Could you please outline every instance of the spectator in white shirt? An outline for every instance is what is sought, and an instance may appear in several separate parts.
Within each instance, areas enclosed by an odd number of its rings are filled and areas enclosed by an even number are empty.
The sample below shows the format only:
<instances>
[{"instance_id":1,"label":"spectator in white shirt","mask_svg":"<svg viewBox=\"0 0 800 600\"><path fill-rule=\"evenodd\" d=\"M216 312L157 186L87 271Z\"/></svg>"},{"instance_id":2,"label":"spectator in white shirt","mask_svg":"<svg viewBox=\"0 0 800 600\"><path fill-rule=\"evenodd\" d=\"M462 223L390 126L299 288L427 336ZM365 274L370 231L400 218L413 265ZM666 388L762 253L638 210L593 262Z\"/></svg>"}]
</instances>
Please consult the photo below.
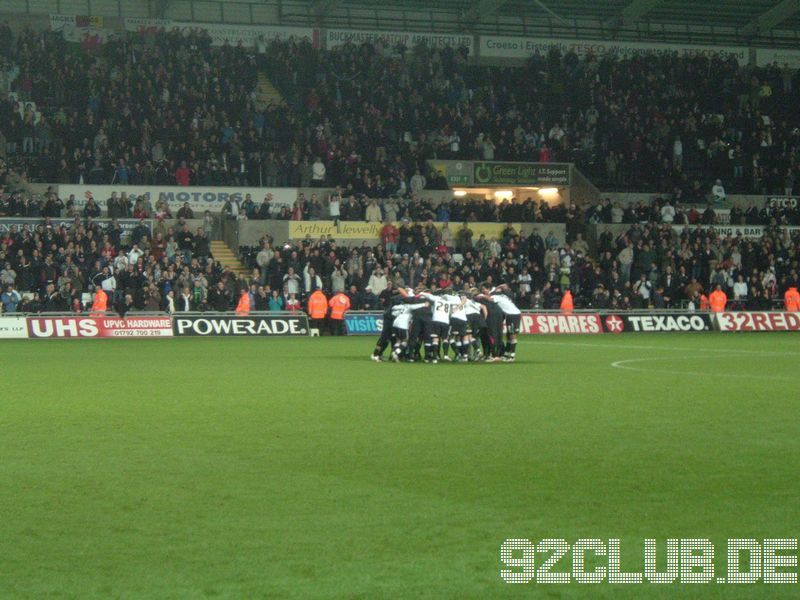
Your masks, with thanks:
<instances>
[{"instance_id":1,"label":"spectator in white shirt","mask_svg":"<svg viewBox=\"0 0 800 600\"><path fill-rule=\"evenodd\" d=\"M289 267L286 274L283 279L284 284L287 295L290 294L299 294L300 290L300 278L295 272L293 267Z\"/></svg>"},{"instance_id":2,"label":"spectator in white shirt","mask_svg":"<svg viewBox=\"0 0 800 600\"><path fill-rule=\"evenodd\" d=\"M378 296L385 290L388 284L386 276L381 268L377 267L373 272L369 279L368 286L374 295Z\"/></svg>"},{"instance_id":3,"label":"spectator in white shirt","mask_svg":"<svg viewBox=\"0 0 800 600\"><path fill-rule=\"evenodd\" d=\"M111 272L104 268L101 281L101 287L107 294L110 300L112 298L117 286L117 282L115 276Z\"/></svg>"},{"instance_id":4,"label":"spectator in white shirt","mask_svg":"<svg viewBox=\"0 0 800 600\"><path fill-rule=\"evenodd\" d=\"M712 195L715 202L718 203L725 201L726 197L725 190L720 179L717 179L714 186L712 188Z\"/></svg>"},{"instance_id":5,"label":"spectator in white shirt","mask_svg":"<svg viewBox=\"0 0 800 600\"><path fill-rule=\"evenodd\" d=\"M676 212L674 207L671 204L667 203L661 208L661 216L662 222L668 224L673 224Z\"/></svg>"},{"instance_id":6,"label":"spectator in white shirt","mask_svg":"<svg viewBox=\"0 0 800 600\"><path fill-rule=\"evenodd\" d=\"M548 136L549 139L554 141L559 142L564 138L565 133L563 129L558 122L550 129Z\"/></svg>"},{"instance_id":7,"label":"spectator in white shirt","mask_svg":"<svg viewBox=\"0 0 800 600\"><path fill-rule=\"evenodd\" d=\"M325 182L326 174L326 168L320 157L316 157L315 161L312 166L312 187L323 187Z\"/></svg>"},{"instance_id":8,"label":"spectator in white shirt","mask_svg":"<svg viewBox=\"0 0 800 600\"><path fill-rule=\"evenodd\" d=\"M144 252L139 248L138 244L133 244L133 245L127 256L129 264L136 264L139 258L144 255Z\"/></svg>"},{"instance_id":9,"label":"spectator in white shirt","mask_svg":"<svg viewBox=\"0 0 800 600\"><path fill-rule=\"evenodd\" d=\"M332 194L329 199L329 214L331 219L338 224L340 216L341 197L337 194Z\"/></svg>"},{"instance_id":10,"label":"spectator in white shirt","mask_svg":"<svg viewBox=\"0 0 800 600\"><path fill-rule=\"evenodd\" d=\"M682 165L683 151L682 140L677 136L673 144L673 164L675 167L679 167Z\"/></svg>"},{"instance_id":11,"label":"spectator in white shirt","mask_svg":"<svg viewBox=\"0 0 800 600\"><path fill-rule=\"evenodd\" d=\"M621 206L617 203L612 206L611 215L613 224L621 224L624 217L624 211Z\"/></svg>"},{"instance_id":12,"label":"spectator in white shirt","mask_svg":"<svg viewBox=\"0 0 800 600\"><path fill-rule=\"evenodd\" d=\"M412 194L420 195L426 186L426 179L418 169L415 173L411 178L411 190Z\"/></svg>"},{"instance_id":13,"label":"spectator in white shirt","mask_svg":"<svg viewBox=\"0 0 800 600\"><path fill-rule=\"evenodd\" d=\"M748 300L748 286L742 275L739 275L736 282L733 285L733 297L735 303L740 303L734 307L740 309L744 307L744 303Z\"/></svg>"},{"instance_id":14,"label":"spectator in white shirt","mask_svg":"<svg viewBox=\"0 0 800 600\"><path fill-rule=\"evenodd\" d=\"M167 314L174 314L175 312L174 292L172 289L167 292L165 303L165 310Z\"/></svg>"},{"instance_id":15,"label":"spectator in white shirt","mask_svg":"<svg viewBox=\"0 0 800 600\"><path fill-rule=\"evenodd\" d=\"M457 132L453 132L449 138L450 151L454 156L457 155L460 150L460 143L461 139Z\"/></svg>"}]
</instances>

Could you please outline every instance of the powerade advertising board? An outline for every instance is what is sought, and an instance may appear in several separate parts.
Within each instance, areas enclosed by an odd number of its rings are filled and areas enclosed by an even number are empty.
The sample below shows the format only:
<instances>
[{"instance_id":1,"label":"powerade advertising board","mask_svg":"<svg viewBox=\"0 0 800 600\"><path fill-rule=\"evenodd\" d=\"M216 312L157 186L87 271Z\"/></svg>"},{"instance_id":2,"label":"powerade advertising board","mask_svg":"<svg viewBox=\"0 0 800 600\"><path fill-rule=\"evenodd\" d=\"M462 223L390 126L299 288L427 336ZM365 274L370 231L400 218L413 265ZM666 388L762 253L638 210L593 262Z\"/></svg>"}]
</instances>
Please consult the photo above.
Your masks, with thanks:
<instances>
[{"instance_id":1,"label":"powerade advertising board","mask_svg":"<svg viewBox=\"0 0 800 600\"><path fill-rule=\"evenodd\" d=\"M309 332L307 316L303 314L298 315L262 316L207 315L199 316L176 316L173 322L174 336L196 336L200 337L217 336L307 336Z\"/></svg>"}]
</instances>

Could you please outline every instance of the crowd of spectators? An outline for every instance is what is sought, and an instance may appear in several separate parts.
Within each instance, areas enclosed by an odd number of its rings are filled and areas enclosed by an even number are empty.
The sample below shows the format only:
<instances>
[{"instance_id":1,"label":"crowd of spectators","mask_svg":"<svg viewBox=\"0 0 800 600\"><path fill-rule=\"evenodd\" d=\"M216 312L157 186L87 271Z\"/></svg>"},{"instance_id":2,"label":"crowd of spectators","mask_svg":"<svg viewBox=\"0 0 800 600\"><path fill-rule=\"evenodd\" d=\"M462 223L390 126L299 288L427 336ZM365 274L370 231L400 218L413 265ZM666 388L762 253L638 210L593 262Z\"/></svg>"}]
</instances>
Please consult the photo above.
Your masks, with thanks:
<instances>
[{"instance_id":1,"label":"crowd of spectators","mask_svg":"<svg viewBox=\"0 0 800 600\"><path fill-rule=\"evenodd\" d=\"M710 292L718 283L728 294L733 308L752 310L774 308L788 287L798 285L800 269L800 233L781 228L766 228L761 238L722 236L707 228L682 228L667 224L634 223L616 235L600 225L596 247L592 249L582 233L571 234L565 244L551 230L535 228L528 236L508 223L497 240L473 235L469 223L438 228L433 222L402 223L395 233L386 236L387 224L381 232L382 245L343 248L330 239L313 240L308 238L297 244L277 244L265 237L260 248L251 253L253 290L285 290L289 279L292 293L303 295L318 289L349 294L354 310L380 307L380 295L389 286L401 286L463 289L484 281L509 284L522 308L558 309L564 290L571 289L578 307L621 310L650 308L701 308L701 296Z\"/></svg>"},{"instance_id":2,"label":"crowd of spectators","mask_svg":"<svg viewBox=\"0 0 800 600\"><path fill-rule=\"evenodd\" d=\"M390 284L458 289L485 281L509 283L523 307L557 309L564 290L571 289L577 306L624 310L634 308L699 307L699 297L719 283L737 309L769 309L789 286L797 285L800 268L800 232L779 225L798 220L797 208L755 208L739 219L760 228L743 236L727 236L712 229L680 226L714 221L712 207L702 213L658 200L621 209L606 200L584 209L558 207L553 222L566 223L563 239L544 221L523 231L509 219L497 239L473 234L474 221L437 221L429 211L418 212L409 201L407 216L380 224L378 244L349 248L329 238L288 241L266 238L244 258L251 273L238 275L214 262L208 246L213 222L208 220L193 233L181 217L170 227L167 220L154 220L154 231L143 219L132 231L123 230L116 218L108 225L100 225L90 216L66 221L47 216L34 228L13 226L0 237L0 274L5 310L85 310L86 294L104 286L118 304L130 296L129 308L141 310L229 310L244 289L252 293L251 306L259 310L298 307L315 289L349 294L353 309L377 308L381 294Z\"/></svg>"},{"instance_id":3,"label":"crowd of spectators","mask_svg":"<svg viewBox=\"0 0 800 600\"><path fill-rule=\"evenodd\" d=\"M792 107L798 98L795 71L773 67L754 69L740 67L734 59L726 61L704 57L646 56L624 59L551 55L531 57L525 69L473 66L463 50L389 47L378 42L321 51L304 42L275 41L262 60L271 76L299 110L295 118L311 139L310 154L323 159L330 181L369 194L411 187L408 180L431 158L536 161L573 161L604 189L647 191L673 191L681 201L705 202L717 178L728 182L731 192L783 193L794 188L800 150L800 116Z\"/></svg>"},{"instance_id":4,"label":"crowd of spectators","mask_svg":"<svg viewBox=\"0 0 800 600\"><path fill-rule=\"evenodd\" d=\"M167 31L146 34L130 33L90 50L64 41L58 33L26 30L13 34L0 35L4 77L15 94L0 104L0 124L10 158L28 157L26 176L54 182L250 185L305 187L341 185L347 191L382 198L447 187L440 175L427 171L427 158L576 162L602 189L672 192L680 202L706 201L718 178L729 192L784 193L795 191L800 145L799 87L796 72L783 66L742 67L733 59L669 55L618 58L551 54L532 57L524 69L472 65L463 49L387 47L378 42L319 50L306 41L278 40L266 44L263 55L241 47L212 47L207 33ZM257 91L258 69L264 70L289 102L287 107L261 104Z\"/></svg>"}]
</instances>

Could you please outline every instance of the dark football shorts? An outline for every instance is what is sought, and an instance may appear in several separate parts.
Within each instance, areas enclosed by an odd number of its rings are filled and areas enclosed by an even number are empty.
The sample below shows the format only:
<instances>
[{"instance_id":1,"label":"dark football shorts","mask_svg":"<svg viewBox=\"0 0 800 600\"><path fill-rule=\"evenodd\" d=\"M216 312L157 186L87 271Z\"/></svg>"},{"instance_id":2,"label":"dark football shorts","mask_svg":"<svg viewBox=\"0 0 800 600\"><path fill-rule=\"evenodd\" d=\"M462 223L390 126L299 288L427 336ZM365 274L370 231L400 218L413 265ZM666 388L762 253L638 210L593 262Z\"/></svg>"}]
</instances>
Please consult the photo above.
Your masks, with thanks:
<instances>
[{"instance_id":1,"label":"dark football shorts","mask_svg":"<svg viewBox=\"0 0 800 600\"><path fill-rule=\"evenodd\" d=\"M520 327L521 317L520 313L515 315L506 315L505 320L506 327L506 331L507 335L515 335L519 333Z\"/></svg>"},{"instance_id":2,"label":"dark football shorts","mask_svg":"<svg viewBox=\"0 0 800 600\"><path fill-rule=\"evenodd\" d=\"M463 337L466 333L467 327L467 323L465 320L455 319L451 319L450 327L451 333L455 336L459 337Z\"/></svg>"},{"instance_id":3,"label":"dark football shorts","mask_svg":"<svg viewBox=\"0 0 800 600\"><path fill-rule=\"evenodd\" d=\"M433 321L432 335L437 337L442 340L446 339L449 335L450 331L450 325L435 321Z\"/></svg>"}]
</instances>

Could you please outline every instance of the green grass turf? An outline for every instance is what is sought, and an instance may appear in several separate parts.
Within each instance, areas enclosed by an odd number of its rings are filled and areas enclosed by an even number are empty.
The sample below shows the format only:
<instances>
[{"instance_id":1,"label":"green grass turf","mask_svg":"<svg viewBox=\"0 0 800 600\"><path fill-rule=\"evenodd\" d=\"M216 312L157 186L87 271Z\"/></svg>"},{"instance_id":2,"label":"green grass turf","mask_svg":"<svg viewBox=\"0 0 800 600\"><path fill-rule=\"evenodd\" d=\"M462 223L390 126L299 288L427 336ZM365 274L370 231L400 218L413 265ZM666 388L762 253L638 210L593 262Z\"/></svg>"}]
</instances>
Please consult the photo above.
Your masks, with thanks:
<instances>
[{"instance_id":1,"label":"green grass turf","mask_svg":"<svg viewBox=\"0 0 800 600\"><path fill-rule=\"evenodd\" d=\"M724 567L724 541L730 537L800 537L798 335L653 334L643 335L524 338L515 364L374 364L368 360L374 339L228 339L12 341L0 343L3 396L0 402L0 597L163 598L222 597L374 598L605 597L787 597L797 586L733 586L505 585L500 576L499 548L504 538L622 538L623 570L641 570L643 538L708 537L717 544L718 568Z\"/></svg>"}]
</instances>

